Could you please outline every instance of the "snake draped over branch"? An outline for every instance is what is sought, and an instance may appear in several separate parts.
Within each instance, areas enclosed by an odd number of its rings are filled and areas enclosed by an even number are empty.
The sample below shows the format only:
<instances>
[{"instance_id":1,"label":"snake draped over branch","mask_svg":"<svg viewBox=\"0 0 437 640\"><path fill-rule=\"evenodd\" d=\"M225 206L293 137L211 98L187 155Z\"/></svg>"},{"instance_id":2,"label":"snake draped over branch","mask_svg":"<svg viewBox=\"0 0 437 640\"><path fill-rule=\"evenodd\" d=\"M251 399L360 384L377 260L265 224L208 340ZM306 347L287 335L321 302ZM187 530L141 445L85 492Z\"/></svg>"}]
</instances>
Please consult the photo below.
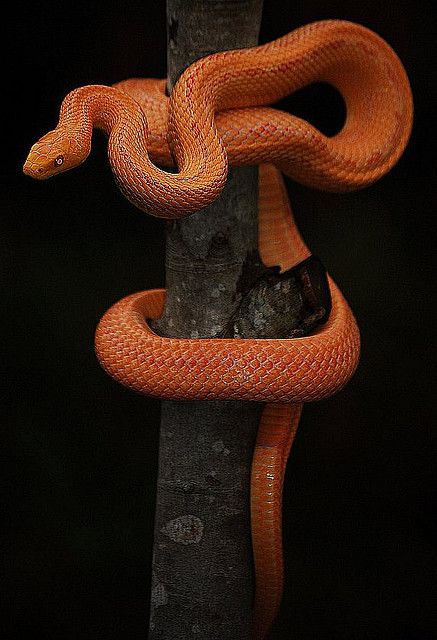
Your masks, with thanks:
<instances>
[{"instance_id":1,"label":"snake draped over branch","mask_svg":"<svg viewBox=\"0 0 437 640\"><path fill-rule=\"evenodd\" d=\"M374 182L394 166L407 144L412 124L412 96L405 70L390 46L372 31L350 22L330 20L306 25L270 43L252 48L218 53L196 61L181 75L169 99L165 95L165 80L131 79L112 86L84 86L69 93L62 103L58 126L34 144L24 166L24 173L41 180L78 166L89 155L94 127L108 134L108 157L117 183L124 195L140 210L162 218L180 218L202 209L218 197L226 181L228 165L260 165L259 210L259 252L265 265L287 270L311 255L296 227L280 172L309 187L340 192L359 188ZM142 291L126 297L108 310L96 330L96 351L103 368L119 382L141 393L171 399L239 399L265 402L252 464L251 497L252 536L256 576L256 590L253 617L253 637L260 640L266 636L279 608L283 583L281 504L285 466L304 402L325 398L343 387L353 374L359 359L359 331L352 312L334 281L328 278L333 307L325 324L306 337L277 339L179 339L156 336L147 321L161 316L165 302L165 290ZM328 82L342 94L346 107L346 120L340 132L329 138L302 119L269 106L293 92L314 82ZM176 172L165 171L165 167L176 166Z\"/></svg>"}]
</instances>

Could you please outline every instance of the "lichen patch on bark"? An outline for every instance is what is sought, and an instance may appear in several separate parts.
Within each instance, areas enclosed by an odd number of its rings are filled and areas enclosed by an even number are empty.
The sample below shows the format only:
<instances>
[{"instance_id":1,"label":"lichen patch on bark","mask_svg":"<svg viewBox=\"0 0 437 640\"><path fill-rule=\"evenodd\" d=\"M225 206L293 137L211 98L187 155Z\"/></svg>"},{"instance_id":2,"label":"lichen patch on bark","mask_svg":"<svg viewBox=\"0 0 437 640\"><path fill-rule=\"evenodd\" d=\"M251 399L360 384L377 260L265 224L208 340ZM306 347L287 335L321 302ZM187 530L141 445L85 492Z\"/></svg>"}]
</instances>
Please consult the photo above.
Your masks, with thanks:
<instances>
[{"instance_id":1,"label":"lichen patch on bark","mask_svg":"<svg viewBox=\"0 0 437 640\"><path fill-rule=\"evenodd\" d=\"M161 530L166 535L173 541L180 544L187 545L199 543L203 536L204 526L202 521L197 517L193 515L183 515L167 522Z\"/></svg>"}]
</instances>

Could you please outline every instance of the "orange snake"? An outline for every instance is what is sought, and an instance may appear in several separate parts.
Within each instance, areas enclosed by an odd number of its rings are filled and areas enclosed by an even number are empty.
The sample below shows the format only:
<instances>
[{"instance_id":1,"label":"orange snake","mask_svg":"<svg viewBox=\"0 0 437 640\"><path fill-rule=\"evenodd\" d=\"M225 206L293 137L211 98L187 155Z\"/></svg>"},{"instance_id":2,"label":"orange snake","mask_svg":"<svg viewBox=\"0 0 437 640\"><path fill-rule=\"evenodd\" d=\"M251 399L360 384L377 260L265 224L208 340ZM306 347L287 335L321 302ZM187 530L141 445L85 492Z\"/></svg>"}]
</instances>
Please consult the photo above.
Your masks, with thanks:
<instances>
[{"instance_id":1,"label":"orange snake","mask_svg":"<svg viewBox=\"0 0 437 640\"><path fill-rule=\"evenodd\" d=\"M112 87L88 86L73 91L63 100L58 127L33 145L24 167L25 173L41 180L83 163L90 151L93 127L108 133L108 155L115 178L124 195L138 208L158 217L180 218L209 205L220 193L226 180L228 162L233 165L260 164L259 231L259 252L266 266L279 265L283 272L310 255L295 226L279 169L303 184L326 190L343 191L368 185L386 173L398 160L408 140L412 122L412 97L406 73L392 49L377 34L351 22L328 20L304 26L279 39L259 47L215 54L195 62L182 74L169 99L164 96L165 80L130 79ZM339 390L351 378L359 359L359 333L353 314L333 280L329 279L333 307L327 323L307 337L291 339L181 339L160 337L153 332L146 321L160 316L165 303L165 290L142 291L117 302L100 321L96 334L96 349L99 360L108 373L123 384L144 394L176 399L240 399L265 402L253 459L251 490L252 535L256 576L253 638L264 639L276 615L281 599L283 576L281 517L282 486L287 458L298 423L303 402L321 399ZM325 81L337 88L345 100L347 116L340 133L328 138L304 120L267 106L309 83ZM178 173L167 172L155 165L177 166Z\"/></svg>"}]
</instances>

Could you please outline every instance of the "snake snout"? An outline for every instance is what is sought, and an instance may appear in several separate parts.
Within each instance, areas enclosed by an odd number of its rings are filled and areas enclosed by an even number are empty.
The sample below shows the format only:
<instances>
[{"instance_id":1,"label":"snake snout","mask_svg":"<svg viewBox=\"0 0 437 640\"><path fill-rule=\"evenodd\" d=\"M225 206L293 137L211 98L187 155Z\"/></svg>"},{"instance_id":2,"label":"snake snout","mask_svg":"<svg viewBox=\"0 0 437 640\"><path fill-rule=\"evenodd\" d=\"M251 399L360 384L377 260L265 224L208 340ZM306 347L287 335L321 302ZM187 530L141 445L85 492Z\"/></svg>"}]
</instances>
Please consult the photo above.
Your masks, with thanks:
<instances>
[{"instance_id":1,"label":"snake snout","mask_svg":"<svg viewBox=\"0 0 437 640\"><path fill-rule=\"evenodd\" d=\"M42 180L50 177L50 174L45 166L40 163L34 161L29 154L29 156L26 160L23 167L23 173L28 176L34 179Z\"/></svg>"}]
</instances>

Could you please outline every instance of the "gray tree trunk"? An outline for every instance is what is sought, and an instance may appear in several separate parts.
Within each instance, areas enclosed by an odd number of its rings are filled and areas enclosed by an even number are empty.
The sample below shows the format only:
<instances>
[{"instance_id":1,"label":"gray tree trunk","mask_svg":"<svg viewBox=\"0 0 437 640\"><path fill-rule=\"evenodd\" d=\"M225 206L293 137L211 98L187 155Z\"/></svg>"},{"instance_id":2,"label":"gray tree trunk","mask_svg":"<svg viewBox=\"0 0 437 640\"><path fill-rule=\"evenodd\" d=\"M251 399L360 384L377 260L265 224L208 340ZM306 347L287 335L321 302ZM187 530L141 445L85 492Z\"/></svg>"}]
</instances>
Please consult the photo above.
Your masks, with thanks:
<instances>
[{"instance_id":1,"label":"gray tree trunk","mask_svg":"<svg viewBox=\"0 0 437 640\"><path fill-rule=\"evenodd\" d=\"M164 401L162 407L149 640L183 640L189 638L207 638L211 640L249 640L251 633L251 613L254 584L250 532L249 494L251 461L261 408L258 404L238 402L182 402ZM230 171L227 185L221 197L210 207L185 219L168 223L166 266L167 303L163 317L155 325L155 330L162 335L178 337L207 337L223 335L245 292L261 271L257 243L257 168L247 167ZM168 42L168 82L170 91L183 69L197 59L217 51L253 46L257 43L262 11L262 0L167 0Z\"/></svg>"}]
</instances>

